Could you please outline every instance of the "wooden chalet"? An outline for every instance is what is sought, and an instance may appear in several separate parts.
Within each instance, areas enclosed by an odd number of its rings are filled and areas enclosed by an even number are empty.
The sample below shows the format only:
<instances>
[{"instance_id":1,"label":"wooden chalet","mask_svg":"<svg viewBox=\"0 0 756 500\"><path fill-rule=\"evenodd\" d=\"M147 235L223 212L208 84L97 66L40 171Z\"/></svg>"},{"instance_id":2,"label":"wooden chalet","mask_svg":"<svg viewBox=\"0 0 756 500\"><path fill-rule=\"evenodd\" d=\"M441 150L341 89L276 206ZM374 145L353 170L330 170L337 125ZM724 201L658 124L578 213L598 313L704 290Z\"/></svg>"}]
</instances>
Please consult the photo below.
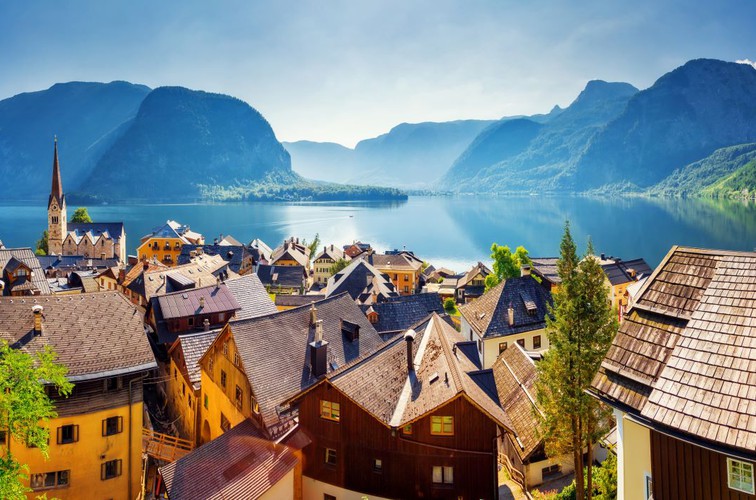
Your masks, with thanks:
<instances>
[{"instance_id":1,"label":"wooden chalet","mask_svg":"<svg viewBox=\"0 0 756 500\"><path fill-rule=\"evenodd\" d=\"M756 462L756 253L707 250L674 246L640 290L592 383L592 393L613 408L617 422L618 498L659 500L685 498L755 499L754 483Z\"/></svg>"}]
</instances>

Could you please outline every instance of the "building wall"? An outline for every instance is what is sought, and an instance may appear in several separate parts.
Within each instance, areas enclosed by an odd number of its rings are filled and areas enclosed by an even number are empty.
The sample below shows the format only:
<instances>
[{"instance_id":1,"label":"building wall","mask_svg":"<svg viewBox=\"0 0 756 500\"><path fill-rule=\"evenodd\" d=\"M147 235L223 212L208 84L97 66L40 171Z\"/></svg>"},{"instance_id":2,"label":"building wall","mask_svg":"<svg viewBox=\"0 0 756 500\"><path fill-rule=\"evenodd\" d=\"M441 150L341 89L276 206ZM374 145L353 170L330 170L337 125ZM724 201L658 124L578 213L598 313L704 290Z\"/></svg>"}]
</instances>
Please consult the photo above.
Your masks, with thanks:
<instances>
[{"instance_id":1,"label":"building wall","mask_svg":"<svg viewBox=\"0 0 756 500\"><path fill-rule=\"evenodd\" d=\"M400 271L387 268L377 268L380 272L388 275L396 289L401 295L409 295L414 294L417 289L420 272L419 270L415 271Z\"/></svg>"},{"instance_id":2,"label":"building wall","mask_svg":"<svg viewBox=\"0 0 756 500\"><path fill-rule=\"evenodd\" d=\"M300 424L314 441L304 449L304 475L315 480L370 496L405 498L423 497L428 498L493 498L496 480L496 424L461 396L412 424L411 435L389 428L352 402L335 388L326 383L315 388L302 399L299 408ZM431 415L454 417L454 436L430 435ZM320 400L340 403L340 422L335 422L320 417ZM432 482L433 466L453 467L453 483L437 485ZM326 448L336 449L336 465L330 465L325 462ZM374 470L375 459L382 460L382 470Z\"/></svg>"},{"instance_id":3,"label":"building wall","mask_svg":"<svg viewBox=\"0 0 756 500\"><path fill-rule=\"evenodd\" d=\"M137 257L141 260L150 260L155 259L164 264L171 266L175 266L184 241L178 238L154 238L150 237L137 248ZM168 244L168 250L165 249L166 244ZM153 247L157 244L157 248Z\"/></svg>"},{"instance_id":4,"label":"building wall","mask_svg":"<svg viewBox=\"0 0 756 500\"><path fill-rule=\"evenodd\" d=\"M67 233L67 212L65 200L63 200L62 206L58 206L56 201L48 209L48 255L55 255L62 254L63 250L62 246L64 237ZM53 222L55 217L58 222Z\"/></svg>"},{"instance_id":5,"label":"building wall","mask_svg":"<svg viewBox=\"0 0 756 500\"><path fill-rule=\"evenodd\" d=\"M131 485L132 498L140 491L142 438L143 421L142 417L143 407L140 396L139 401L131 405L131 418L129 419L129 406L125 405L86 413L65 416L49 421L50 437L49 459L45 460L40 451L34 448L29 448L23 443L12 441L10 446L14 457L22 463L28 464L30 476L34 474L65 470L69 470L69 485L61 488L35 490L27 496L31 499L44 493L51 498L67 499L96 498L128 499L129 481ZM78 441L70 444L57 444L57 427L70 424L78 425ZM122 460L120 476L105 480L100 479L102 463L116 459ZM123 429L121 433L109 436L102 436L102 421L110 417L122 417ZM131 425L131 472L129 475L129 420ZM29 480L25 480L25 485L29 486Z\"/></svg>"},{"instance_id":6,"label":"building wall","mask_svg":"<svg viewBox=\"0 0 756 500\"><path fill-rule=\"evenodd\" d=\"M521 340L524 340L524 349L527 351L546 352L550 346L547 333L544 328L539 329L517 334L493 338L481 339L479 333L475 331L463 315L460 318L460 331L466 340L474 340L479 342L479 353L481 357L481 362L484 369L491 367L499 355L499 344L506 342L508 347ZM534 337L540 334L541 342L541 347L537 349L533 347Z\"/></svg>"},{"instance_id":7,"label":"building wall","mask_svg":"<svg viewBox=\"0 0 756 500\"><path fill-rule=\"evenodd\" d=\"M367 495L362 493L349 490L305 476L302 478L303 488L303 500L323 500L326 494L336 497L339 500L364 500ZM369 500L388 500L388 498L374 495L369 495Z\"/></svg>"},{"instance_id":8,"label":"building wall","mask_svg":"<svg viewBox=\"0 0 756 500\"><path fill-rule=\"evenodd\" d=\"M100 290L119 290L117 281L109 276L100 276L97 280L100 286Z\"/></svg>"},{"instance_id":9,"label":"building wall","mask_svg":"<svg viewBox=\"0 0 756 500\"><path fill-rule=\"evenodd\" d=\"M727 456L690 444L651 430L650 430L652 458L653 498L659 500L686 498L746 500L754 500L756 496L728 488ZM756 456L750 463L756 468Z\"/></svg>"},{"instance_id":10,"label":"building wall","mask_svg":"<svg viewBox=\"0 0 756 500\"><path fill-rule=\"evenodd\" d=\"M262 495L259 498L259 500L268 500L291 499L295 499L294 482L294 467L286 475Z\"/></svg>"},{"instance_id":11,"label":"building wall","mask_svg":"<svg viewBox=\"0 0 756 500\"><path fill-rule=\"evenodd\" d=\"M645 490L646 486L646 475L651 475L652 470L651 463L650 433L648 429L630 420L623 414L622 419L623 432L621 436L622 442L622 450L618 449L618 460L622 452L622 461L618 461L618 469L622 464L622 487L625 499L633 499L646 500Z\"/></svg>"},{"instance_id":12,"label":"building wall","mask_svg":"<svg viewBox=\"0 0 756 500\"><path fill-rule=\"evenodd\" d=\"M550 458L540 461L530 463L526 465L526 483L528 488L542 484L544 482L543 477L543 469L555 465L560 465L560 474L567 474L574 471L574 462L571 455L561 455L561 456Z\"/></svg>"},{"instance_id":13,"label":"building wall","mask_svg":"<svg viewBox=\"0 0 756 500\"><path fill-rule=\"evenodd\" d=\"M201 409L200 391L194 391L192 384L188 380L184 367L185 365L181 357L181 349L177 348L171 355L166 385L166 390L168 409L181 438L187 439L198 445L199 439L196 426Z\"/></svg>"},{"instance_id":14,"label":"building wall","mask_svg":"<svg viewBox=\"0 0 756 500\"><path fill-rule=\"evenodd\" d=\"M328 279L331 275L330 270L335 263L332 258L324 258L315 260L313 269L314 271L313 277L314 283L325 284L327 283Z\"/></svg>"}]
</instances>

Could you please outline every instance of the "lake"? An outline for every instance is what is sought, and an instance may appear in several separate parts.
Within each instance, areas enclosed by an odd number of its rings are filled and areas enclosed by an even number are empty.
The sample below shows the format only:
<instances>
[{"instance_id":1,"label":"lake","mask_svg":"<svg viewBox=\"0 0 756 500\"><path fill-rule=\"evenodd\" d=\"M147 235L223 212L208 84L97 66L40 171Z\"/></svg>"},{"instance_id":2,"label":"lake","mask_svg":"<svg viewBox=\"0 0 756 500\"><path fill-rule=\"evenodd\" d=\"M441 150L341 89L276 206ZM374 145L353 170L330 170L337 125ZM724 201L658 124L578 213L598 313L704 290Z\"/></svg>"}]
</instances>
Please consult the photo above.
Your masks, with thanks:
<instances>
[{"instance_id":1,"label":"lake","mask_svg":"<svg viewBox=\"0 0 756 500\"><path fill-rule=\"evenodd\" d=\"M532 256L557 256L565 219L570 221L574 238L582 252L590 235L596 251L628 259L643 256L651 266L656 266L673 245L752 251L756 246L756 207L753 203L709 200L672 199L553 197L411 197L405 202L303 203L269 202L214 204L108 205L87 207L94 221L124 221L129 253L134 254L140 237L169 219L177 220L204 234L209 243L222 232L246 243L258 237L273 247L292 235L310 240L318 232L323 243L345 244L357 240L368 242L380 250L406 247L428 262L461 272L479 260L488 261L491 242L513 246L524 245ZM46 226L46 203L0 205L0 238L8 247L33 246ZM77 206L68 205L68 215L72 214Z\"/></svg>"}]
</instances>

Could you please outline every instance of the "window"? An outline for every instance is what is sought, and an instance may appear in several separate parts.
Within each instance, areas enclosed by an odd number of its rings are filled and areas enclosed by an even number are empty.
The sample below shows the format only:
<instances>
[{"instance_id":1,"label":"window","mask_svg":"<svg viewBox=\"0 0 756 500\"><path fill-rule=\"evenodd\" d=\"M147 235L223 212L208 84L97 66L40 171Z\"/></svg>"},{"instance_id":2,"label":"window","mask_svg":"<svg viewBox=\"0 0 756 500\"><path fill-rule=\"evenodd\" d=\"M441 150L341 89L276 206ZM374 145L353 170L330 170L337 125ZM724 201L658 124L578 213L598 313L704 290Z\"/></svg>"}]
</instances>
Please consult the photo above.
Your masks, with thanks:
<instances>
[{"instance_id":1,"label":"window","mask_svg":"<svg viewBox=\"0 0 756 500\"><path fill-rule=\"evenodd\" d=\"M237 408L241 409L241 408L243 404L243 392L241 388L237 385L236 384L235 391L235 399Z\"/></svg>"},{"instance_id":2,"label":"window","mask_svg":"<svg viewBox=\"0 0 756 500\"><path fill-rule=\"evenodd\" d=\"M728 483L728 487L732 489L750 494L754 494L754 467L752 463L742 461L730 458L727 458Z\"/></svg>"},{"instance_id":3,"label":"window","mask_svg":"<svg viewBox=\"0 0 756 500\"><path fill-rule=\"evenodd\" d=\"M653 485L652 476L648 473L644 473L645 487L645 493L644 500L653 500Z\"/></svg>"},{"instance_id":4,"label":"window","mask_svg":"<svg viewBox=\"0 0 756 500\"><path fill-rule=\"evenodd\" d=\"M57 428L57 444L68 444L73 443L78 441L78 425L71 425L62 426Z\"/></svg>"},{"instance_id":5,"label":"window","mask_svg":"<svg viewBox=\"0 0 756 500\"><path fill-rule=\"evenodd\" d=\"M502 342L498 344L498 347L499 355L507 349L507 342Z\"/></svg>"},{"instance_id":6,"label":"window","mask_svg":"<svg viewBox=\"0 0 756 500\"><path fill-rule=\"evenodd\" d=\"M112 378L107 378L104 383L105 387L104 389L106 392L110 391L114 391L120 388L121 387L121 383L119 378L117 377L110 377Z\"/></svg>"},{"instance_id":7,"label":"window","mask_svg":"<svg viewBox=\"0 0 756 500\"><path fill-rule=\"evenodd\" d=\"M174 378L176 381L177 379L177 369L178 368L174 367L174 372L173 370Z\"/></svg>"},{"instance_id":8,"label":"window","mask_svg":"<svg viewBox=\"0 0 756 500\"><path fill-rule=\"evenodd\" d=\"M208 373L211 379L213 378L214 373L213 368L214 370L214 359L211 354L211 356L208 361Z\"/></svg>"},{"instance_id":9,"label":"window","mask_svg":"<svg viewBox=\"0 0 756 500\"><path fill-rule=\"evenodd\" d=\"M205 409L208 409L209 407L209 399L207 394L205 394L204 397L204 405Z\"/></svg>"},{"instance_id":10,"label":"window","mask_svg":"<svg viewBox=\"0 0 756 500\"><path fill-rule=\"evenodd\" d=\"M234 353L234 357L233 359L234 365L238 366L240 361L238 352L236 352Z\"/></svg>"},{"instance_id":11,"label":"window","mask_svg":"<svg viewBox=\"0 0 756 500\"><path fill-rule=\"evenodd\" d=\"M320 414L322 418L338 422L340 419L340 404L338 403L322 400L320 402Z\"/></svg>"},{"instance_id":12,"label":"window","mask_svg":"<svg viewBox=\"0 0 756 500\"><path fill-rule=\"evenodd\" d=\"M221 370L221 384L222 388L226 389L226 372L223 370Z\"/></svg>"},{"instance_id":13,"label":"window","mask_svg":"<svg viewBox=\"0 0 756 500\"><path fill-rule=\"evenodd\" d=\"M404 277L404 281L407 281L405 282L409 281L409 275L406 275L405 273Z\"/></svg>"},{"instance_id":14,"label":"window","mask_svg":"<svg viewBox=\"0 0 756 500\"><path fill-rule=\"evenodd\" d=\"M184 383L182 383L182 396L186 395L186 384Z\"/></svg>"},{"instance_id":15,"label":"window","mask_svg":"<svg viewBox=\"0 0 756 500\"><path fill-rule=\"evenodd\" d=\"M453 416L431 416L431 435L454 435Z\"/></svg>"},{"instance_id":16,"label":"window","mask_svg":"<svg viewBox=\"0 0 756 500\"><path fill-rule=\"evenodd\" d=\"M259 405L256 399L252 396L251 397L251 405L252 411L256 414L258 414L260 410L259 409Z\"/></svg>"},{"instance_id":17,"label":"window","mask_svg":"<svg viewBox=\"0 0 756 500\"><path fill-rule=\"evenodd\" d=\"M404 292L407 293L409 292L409 286L404 286Z\"/></svg>"},{"instance_id":18,"label":"window","mask_svg":"<svg viewBox=\"0 0 756 500\"><path fill-rule=\"evenodd\" d=\"M325 451L325 463L329 465L336 465L337 461L337 458L336 449L326 448Z\"/></svg>"},{"instance_id":19,"label":"window","mask_svg":"<svg viewBox=\"0 0 756 500\"><path fill-rule=\"evenodd\" d=\"M228 431L231 427L230 421L227 418L223 413L221 413L220 418L220 425L221 427L224 432Z\"/></svg>"},{"instance_id":20,"label":"window","mask_svg":"<svg viewBox=\"0 0 756 500\"><path fill-rule=\"evenodd\" d=\"M411 422L410 424L405 425L402 429L402 434L407 435L411 435L413 431Z\"/></svg>"},{"instance_id":21,"label":"window","mask_svg":"<svg viewBox=\"0 0 756 500\"><path fill-rule=\"evenodd\" d=\"M58 471L33 474L30 475L30 486L33 490L37 490L54 488L68 486L70 478L70 470L64 470L62 471Z\"/></svg>"},{"instance_id":22,"label":"window","mask_svg":"<svg viewBox=\"0 0 756 500\"><path fill-rule=\"evenodd\" d=\"M481 340L477 340L477 345L479 353L482 353L482 344Z\"/></svg>"},{"instance_id":23,"label":"window","mask_svg":"<svg viewBox=\"0 0 756 500\"><path fill-rule=\"evenodd\" d=\"M433 466L432 476L432 480L434 484L453 484L453 467L445 466Z\"/></svg>"},{"instance_id":24,"label":"window","mask_svg":"<svg viewBox=\"0 0 756 500\"><path fill-rule=\"evenodd\" d=\"M324 500L337 500L337 498L336 496L325 493L324 494Z\"/></svg>"},{"instance_id":25,"label":"window","mask_svg":"<svg viewBox=\"0 0 756 500\"><path fill-rule=\"evenodd\" d=\"M227 356L228 356L228 342L226 341L224 341L222 345L223 354Z\"/></svg>"},{"instance_id":26,"label":"window","mask_svg":"<svg viewBox=\"0 0 756 500\"><path fill-rule=\"evenodd\" d=\"M374 459L373 470L375 472L380 473L383 471L382 464L382 460L380 459Z\"/></svg>"},{"instance_id":27,"label":"window","mask_svg":"<svg viewBox=\"0 0 756 500\"><path fill-rule=\"evenodd\" d=\"M106 480L114 478L120 476L122 472L122 460L118 459L105 462L101 464L101 480Z\"/></svg>"},{"instance_id":28,"label":"window","mask_svg":"<svg viewBox=\"0 0 756 500\"><path fill-rule=\"evenodd\" d=\"M517 342L524 350L525 347L525 339L521 339L517 340Z\"/></svg>"},{"instance_id":29,"label":"window","mask_svg":"<svg viewBox=\"0 0 756 500\"><path fill-rule=\"evenodd\" d=\"M115 416L102 420L102 436L108 436L120 433L123 431L123 418L119 416Z\"/></svg>"},{"instance_id":30,"label":"window","mask_svg":"<svg viewBox=\"0 0 756 500\"><path fill-rule=\"evenodd\" d=\"M193 327L194 325L194 317L189 317L188 316L187 321L189 327Z\"/></svg>"},{"instance_id":31,"label":"window","mask_svg":"<svg viewBox=\"0 0 756 500\"><path fill-rule=\"evenodd\" d=\"M533 338L533 349L540 349L541 347L541 336L539 335L535 335Z\"/></svg>"}]
</instances>

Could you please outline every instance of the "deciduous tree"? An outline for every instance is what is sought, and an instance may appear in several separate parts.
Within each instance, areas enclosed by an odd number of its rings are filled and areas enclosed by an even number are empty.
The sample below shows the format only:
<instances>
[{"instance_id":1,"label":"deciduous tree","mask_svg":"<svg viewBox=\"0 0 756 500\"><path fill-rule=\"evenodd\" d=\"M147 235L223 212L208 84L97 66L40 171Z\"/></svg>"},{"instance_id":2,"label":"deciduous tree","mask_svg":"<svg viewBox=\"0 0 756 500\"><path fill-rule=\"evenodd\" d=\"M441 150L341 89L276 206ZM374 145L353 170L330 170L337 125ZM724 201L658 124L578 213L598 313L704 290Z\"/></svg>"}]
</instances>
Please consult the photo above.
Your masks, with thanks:
<instances>
[{"instance_id":1,"label":"deciduous tree","mask_svg":"<svg viewBox=\"0 0 756 500\"><path fill-rule=\"evenodd\" d=\"M520 276L520 270L523 265L531 265L532 263L528 255L528 251L522 246L518 246L513 254L508 246L501 246L494 242L491 247L491 258L493 261L492 269L493 273L486 277L485 284L487 290L497 285L502 281L511 278Z\"/></svg>"},{"instance_id":2,"label":"deciduous tree","mask_svg":"<svg viewBox=\"0 0 756 500\"><path fill-rule=\"evenodd\" d=\"M70 222L75 223L89 223L93 222L90 216L86 207L80 207L75 210Z\"/></svg>"},{"instance_id":3,"label":"deciduous tree","mask_svg":"<svg viewBox=\"0 0 756 500\"><path fill-rule=\"evenodd\" d=\"M49 251L48 244L49 237L48 230L44 230L40 239L36 243L36 247L35 254L43 256L48 254Z\"/></svg>"},{"instance_id":4,"label":"deciduous tree","mask_svg":"<svg viewBox=\"0 0 756 500\"><path fill-rule=\"evenodd\" d=\"M343 258L342 258L338 260L331 266L330 271L331 276L335 275L336 274L348 266L350 262L347 260Z\"/></svg>"},{"instance_id":5,"label":"deciduous tree","mask_svg":"<svg viewBox=\"0 0 756 500\"><path fill-rule=\"evenodd\" d=\"M4 340L0 345L0 429L7 429L8 437L38 448L47 459L48 453L49 429L46 425L49 420L57 417L53 404L47 395L43 382L56 387L59 394L69 396L73 386L66 378L67 367L56 363L56 354L49 345L33 355L11 348ZM28 467L17 462L12 455L10 447L6 446L0 461L0 499L25 499L25 493L31 490L24 486L22 481L28 478Z\"/></svg>"},{"instance_id":6,"label":"deciduous tree","mask_svg":"<svg viewBox=\"0 0 756 500\"><path fill-rule=\"evenodd\" d=\"M561 245L560 258L556 266L562 283L554 294L552 317L546 317L550 348L538 366L537 397L544 415L541 427L548 455L572 454L575 468L576 498L580 500L592 498L592 446L608 428L609 414L606 408L586 393L611 343L617 328L617 321L610 304L604 273L593 253L592 245L589 239L587 254L582 260L578 260L576 248L567 223ZM588 452L584 462L584 450Z\"/></svg>"}]
</instances>

